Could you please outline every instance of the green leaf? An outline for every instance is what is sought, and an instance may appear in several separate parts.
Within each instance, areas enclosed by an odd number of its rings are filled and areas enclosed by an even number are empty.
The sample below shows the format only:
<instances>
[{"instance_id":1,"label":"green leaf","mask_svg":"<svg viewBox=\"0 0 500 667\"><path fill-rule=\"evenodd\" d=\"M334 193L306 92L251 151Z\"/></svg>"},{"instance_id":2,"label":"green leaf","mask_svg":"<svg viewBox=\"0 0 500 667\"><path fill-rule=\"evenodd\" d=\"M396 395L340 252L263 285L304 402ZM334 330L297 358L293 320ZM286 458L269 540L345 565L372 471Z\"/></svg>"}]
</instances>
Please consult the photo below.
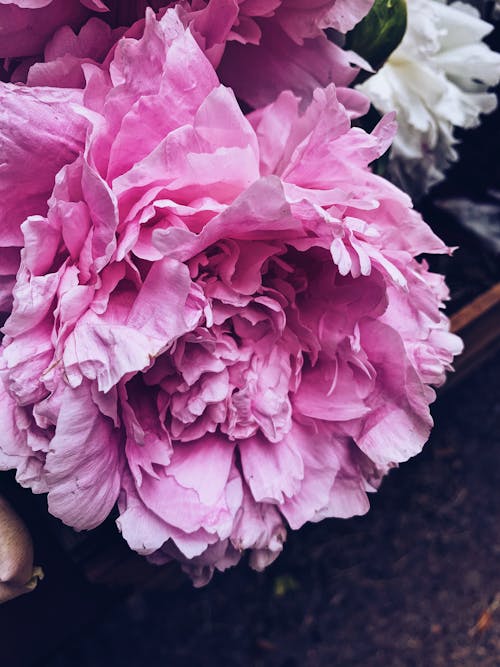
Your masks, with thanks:
<instances>
[{"instance_id":1,"label":"green leaf","mask_svg":"<svg viewBox=\"0 0 500 667\"><path fill-rule=\"evenodd\" d=\"M406 0L375 0L374 4L368 15L349 32L346 37L346 48L353 50L365 59L375 70L379 70L400 43L406 31L407 21L407 11Z\"/></svg>"}]
</instances>

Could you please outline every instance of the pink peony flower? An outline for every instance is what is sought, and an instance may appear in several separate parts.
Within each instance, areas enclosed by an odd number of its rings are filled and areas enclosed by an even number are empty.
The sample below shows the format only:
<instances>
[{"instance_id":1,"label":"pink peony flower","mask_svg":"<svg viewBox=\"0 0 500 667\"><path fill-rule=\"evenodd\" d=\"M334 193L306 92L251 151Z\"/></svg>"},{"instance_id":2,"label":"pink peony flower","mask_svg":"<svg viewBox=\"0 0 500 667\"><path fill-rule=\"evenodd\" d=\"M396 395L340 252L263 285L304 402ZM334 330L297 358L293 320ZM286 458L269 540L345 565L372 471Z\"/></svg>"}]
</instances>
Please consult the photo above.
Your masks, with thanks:
<instances>
[{"instance_id":1,"label":"pink peony flower","mask_svg":"<svg viewBox=\"0 0 500 667\"><path fill-rule=\"evenodd\" d=\"M266 105L275 100L282 91L291 90L307 104L311 101L314 90L319 87L326 87L332 82L342 88L347 87L366 63L354 53L345 51L330 41L320 30L314 38L295 40L275 21L266 21L261 24L260 40L258 44L242 44L236 41L227 42L218 70L219 76L224 83L232 88L238 97L254 108ZM369 107L368 99L356 91L346 89L341 93L349 96L349 106L356 115L364 115Z\"/></svg>"},{"instance_id":2,"label":"pink peony flower","mask_svg":"<svg viewBox=\"0 0 500 667\"><path fill-rule=\"evenodd\" d=\"M34 56L42 53L45 46L56 30L62 26L67 25L74 27L81 26L90 13L89 9L100 11L106 8L100 0L0 0L0 58L16 58L26 56Z\"/></svg>"},{"instance_id":3,"label":"pink peony flower","mask_svg":"<svg viewBox=\"0 0 500 667\"><path fill-rule=\"evenodd\" d=\"M301 0L181 0L174 2L163 0L108 0L105 4L99 0L65 0L64 11L60 11L59 0L33 0L28 10L19 0L17 5L0 5L0 18L4 39L0 52L0 58L6 58L4 79L28 84L64 87L83 87L84 81L81 66L90 61L101 63L127 27L134 25L132 36L138 36L142 28L145 9L149 4L161 14L169 7L176 7L185 26L190 28L198 43L214 66L218 67L226 51L220 70L223 82L231 85L239 97L254 107L273 101L282 90L289 88L309 102L314 88L334 82L339 86L347 86L354 78L363 60L328 41L322 29L333 28L343 33L350 30L369 10L374 0L317 0L313 2ZM350 92L357 113L366 106ZM93 18L82 28L90 13L89 9L99 12L102 19ZM12 58L22 56L38 56L23 59L20 63Z\"/></svg>"},{"instance_id":4,"label":"pink peony flower","mask_svg":"<svg viewBox=\"0 0 500 667\"><path fill-rule=\"evenodd\" d=\"M343 0L318 0L312 4L297 0L200 0L172 2L161 0L111 0L105 4L99 0L65 0L64 11L59 7L59 0L20 0L5 4L0 0L0 31L4 32L0 56L5 56L6 77L14 82L26 82L30 87L70 89L65 93L52 90L46 92L51 101L36 93L41 115L41 128L32 127L33 136L21 145L6 143L6 168L0 180L0 193L5 193L6 201L0 216L3 230L0 234L0 243L6 250L0 261L0 313L10 309L13 280L19 266L19 253L22 237L19 225L29 213L45 213L54 176L68 159L67 146L72 145L71 154L81 142L73 126L83 121L74 114L68 127L63 129L62 143L56 151L52 142L47 152L46 142L58 127L59 119L51 115L58 96L63 104L79 100L79 94L72 89L85 87L84 67L89 64L102 64L105 70L109 67L115 45L125 32L131 37L140 37L144 29L142 17L148 4L158 11L174 4L185 26L189 27L197 42L215 66L219 65L219 75L226 84L231 85L239 97L255 108L275 99L283 89L290 89L308 103L314 89L334 81L338 87L338 95L354 118L367 112L368 99L359 92L347 88L358 70L353 64L361 62L326 39L321 27L332 26L340 30L348 30L368 11L373 0L358 0L354 3ZM26 110L17 108L22 95L11 95L7 88L2 88L0 94L14 108L0 117L0 131L7 137L15 136L26 119ZM35 53L44 47L43 61L30 57L19 60L13 57ZM82 25L92 9L107 19L111 26L95 16ZM32 182L32 168L42 169L45 173L38 181ZM233 45L220 65L220 60L228 42ZM21 184L28 182L27 189L19 196ZM72 133L74 141L67 143L68 133ZM31 186L37 190L32 197ZM49 108L49 116L42 111ZM75 32L74 25L82 26Z\"/></svg>"},{"instance_id":5,"label":"pink peony flower","mask_svg":"<svg viewBox=\"0 0 500 667\"><path fill-rule=\"evenodd\" d=\"M315 92L312 102L302 114L298 97L286 91L272 104L245 119L231 91L220 84L213 68L174 10L159 19L148 11L143 36L121 38L109 66L85 65L86 86L69 105L57 106L58 91L4 86L8 105L23 97L21 120L11 119L12 153L37 142L24 119L38 119L43 108L48 171L33 170L25 188L34 193L32 215L12 196L12 210L23 216L21 262L0 356L0 469L17 468L17 480L37 492L47 492L50 512L78 530L97 527L118 502L118 526L131 548L159 563L174 557L200 585L249 550L251 566L261 570L280 553L288 526L295 530L308 521L362 514L368 510L367 492L374 491L387 470L420 451L432 426L428 406L435 395L429 384L440 384L460 346L440 311L447 288L415 256L447 251L414 210L406 195L370 171L367 165L386 150L394 133L394 120L387 116L371 135L353 127L333 85ZM47 211L39 198L55 179ZM51 133L51 121L71 132Z\"/></svg>"},{"instance_id":6,"label":"pink peony flower","mask_svg":"<svg viewBox=\"0 0 500 667\"><path fill-rule=\"evenodd\" d=\"M24 243L21 224L29 214L46 215L48 208L47 202L53 188L57 172L66 164L74 160L82 151L84 144L85 122L83 118L72 111L72 105L82 101L82 91L78 90L22 88L11 84L0 84L0 103L2 111L0 118L1 153L0 162L0 312L8 312L11 307L13 282L19 266L19 252Z\"/></svg>"},{"instance_id":7,"label":"pink peony flower","mask_svg":"<svg viewBox=\"0 0 500 667\"><path fill-rule=\"evenodd\" d=\"M38 55L42 53L49 40L58 28L67 25L79 28L92 11L100 13L116 27L129 26L143 17L146 7L151 6L157 11L178 5L181 8L203 48L216 60L221 56L226 40L235 40L242 43L259 44L260 30L258 19L274 17L285 33L298 43L307 38L318 36L323 28L331 27L344 33L351 29L370 10L373 0L270 0L105 0L4 0L0 0L0 58L9 58Z\"/></svg>"},{"instance_id":8,"label":"pink peony flower","mask_svg":"<svg viewBox=\"0 0 500 667\"><path fill-rule=\"evenodd\" d=\"M279 31L280 39L289 40L300 46L307 39L324 38L323 29L332 28L344 33L353 28L370 10L373 0L209 0L193 0L178 3L185 13L186 18L185 23L190 26L200 45L216 68L225 49L226 43L259 45L262 37L262 28L267 24L275 25Z\"/></svg>"}]
</instances>

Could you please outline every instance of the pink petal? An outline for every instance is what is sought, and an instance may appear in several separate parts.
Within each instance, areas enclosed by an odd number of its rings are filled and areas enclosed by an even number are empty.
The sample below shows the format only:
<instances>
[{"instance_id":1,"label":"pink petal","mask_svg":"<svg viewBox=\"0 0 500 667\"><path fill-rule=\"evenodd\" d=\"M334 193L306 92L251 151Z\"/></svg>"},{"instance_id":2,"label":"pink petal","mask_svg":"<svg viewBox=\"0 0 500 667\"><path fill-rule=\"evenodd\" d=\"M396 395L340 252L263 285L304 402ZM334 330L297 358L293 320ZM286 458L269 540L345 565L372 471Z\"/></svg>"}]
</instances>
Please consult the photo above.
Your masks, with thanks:
<instances>
[{"instance_id":1,"label":"pink petal","mask_svg":"<svg viewBox=\"0 0 500 667\"><path fill-rule=\"evenodd\" d=\"M101 414L92 400L88 383L74 389L68 387L65 391L54 437L51 442L45 468L49 491L48 498L49 511L77 530L90 529L100 524L108 516L119 495L121 463L118 451L119 435L115 430L112 422Z\"/></svg>"},{"instance_id":2,"label":"pink petal","mask_svg":"<svg viewBox=\"0 0 500 667\"><path fill-rule=\"evenodd\" d=\"M256 502L284 503L286 497L292 497L298 490L304 474L304 466L300 454L294 446L293 441L289 442L287 437L279 443L270 443L261 436L257 435L254 437L240 442L239 447L244 477Z\"/></svg>"}]
</instances>

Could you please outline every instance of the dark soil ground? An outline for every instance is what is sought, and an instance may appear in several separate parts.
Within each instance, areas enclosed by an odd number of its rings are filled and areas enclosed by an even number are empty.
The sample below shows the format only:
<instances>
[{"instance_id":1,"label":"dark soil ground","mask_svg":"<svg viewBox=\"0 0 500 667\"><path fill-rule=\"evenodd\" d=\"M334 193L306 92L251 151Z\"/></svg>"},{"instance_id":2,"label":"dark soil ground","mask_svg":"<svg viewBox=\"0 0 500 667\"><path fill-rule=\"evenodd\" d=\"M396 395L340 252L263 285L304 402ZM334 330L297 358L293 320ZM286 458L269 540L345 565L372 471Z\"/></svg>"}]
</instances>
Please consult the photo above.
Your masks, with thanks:
<instances>
[{"instance_id":1,"label":"dark soil ground","mask_svg":"<svg viewBox=\"0 0 500 667\"><path fill-rule=\"evenodd\" d=\"M439 399L434 411L437 426L423 454L391 473L375 497L369 515L345 521L330 520L290 535L281 558L263 574L254 573L244 565L218 576L205 589L195 590L187 582L176 591L150 591L134 595L105 614L94 626L39 665L45 667L383 667L498 667L500 663L500 607L500 563L500 407L498 399L499 357L483 366L469 381Z\"/></svg>"}]
</instances>

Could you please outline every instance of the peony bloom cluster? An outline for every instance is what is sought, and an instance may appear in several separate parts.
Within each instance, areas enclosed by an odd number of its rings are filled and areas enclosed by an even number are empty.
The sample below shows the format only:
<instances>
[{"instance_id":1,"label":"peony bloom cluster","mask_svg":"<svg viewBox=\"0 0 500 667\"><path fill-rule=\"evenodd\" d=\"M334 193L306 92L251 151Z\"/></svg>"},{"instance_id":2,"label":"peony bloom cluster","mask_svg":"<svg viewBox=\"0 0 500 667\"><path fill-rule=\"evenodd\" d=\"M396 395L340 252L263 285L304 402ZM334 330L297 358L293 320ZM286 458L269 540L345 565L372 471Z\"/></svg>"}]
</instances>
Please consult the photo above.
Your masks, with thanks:
<instances>
[{"instance_id":1,"label":"peony bloom cluster","mask_svg":"<svg viewBox=\"0 0 500 667\"><path fill-rule=\"evenodd\" d=\"M370 9L373 0L105 0L0 0L0 72L5 80L27 82L32 85L76 86L75 66L89 59L101 62L125 29L133 25L136 34L140 31L146 6L162 13L175 5L185 26L189 27L197 42L216 68L230 45L221 69L227 74L229 86L238 81L238 95L252 105L256 99L270 101L285 87L310 96L313 87L333 82L343 86L349 84L357 72L355 65L363 64L362 60L328 41L322 29L331 28L343 34L354 27ZM259 72L262 61L267 63Z\"/></svg>"},{"instance_id":2,"label":"peony bloom cluster","mask_svg":"<svg viewBox=\"0 0 500 667\"><path fill-rule=\"evenodd\" d=\"M481 114L493 112L497 103L495 94L486 91L500 82L500 55L480 41L493 30L490 24L480 19L476 9L462 2L455 2L448 6L444 0L408 0L408 26L404 39L378 73L359 86L381 113L397 109L399 129L391 150L390 174L392 179L415 197L419 197L435 184L444 178L444 173L450 163L458 159L453 128L472 128L479 124Z\"/></svg>"},{"instance_id":3,"label":"peony bloom cluster","mask_svg":"<svg viewBox=\"0 0 500 667\"><path fill-rule=\"evenodd\" d=\"M448 250L424 223L405 194L370 171L369 164L387 150L396 128L389 114L370 135L353 126L334 85L316 89L309 104L286 90L272 103L245 117L230 89L222 85L178 8L158 16L148 9L141 35L121 37L105 65L84 63L85 86L79 89L2 85L1 135L8 138L2 188L2 263L9 261L7 246L23 248L0 354L0 469L16 468L19 483L47 495L50 512L78 530L97 527L118 504L118 526L131 548L159 563L177 558L198 584L208 581L213 571L233 565L248 549L252 567L262 569L281 552L287 529L327 517L347 517L368 511L368 496L389 469L419 452L431 431L429 404L460 346L440 309L447 294L443 280L415 258L422 253L440 253ZM29 175L22 165L30 155Z\"/></svg>"},{"instance_id":4,"label":"peony bloom cluster","mask_svg":"<svg viewBox=\"0 0 500 667\"><path fill-rule=\"evenodd\" d=\"M150 5L162 15L173 4L179 19L191 33L224 82L232 86L239 98L256 107L274 100L284 90L293 90L306 104L316 87L336 83L338 95L354 117L366 113L368 101L365 96L347 87L359 70L353 63L363 63L359 58L328 41L321 27L334 27L340 31L349 29L366 14L374 0L317 0L313 2L301 0L184 0L177 2L134 0L66 0L62 12L58 0L20 0L5 4L0 0L0 71L4 80L28 85L13 91L8 86L0 88L0 102L4 111L0 116L3 173L0 177L0 247L4 248L0 260L0 313L10 311L12 287L19 264L19 252L23 242L20 225L28 214L45 214L55 177L60 168L79 153L82 116L68 111L72 104L79 104L86 84L85 67L94 65L108 72L117 41L125 35L138 39L144 33L144 9ZM22 107L28 99L41 123L23 126L20 140L20 125L26 114ZM32 178L32 170L39 172L37 180ZM55 135L57 140L45 142Z\"/></svg>"}]
</instances>

